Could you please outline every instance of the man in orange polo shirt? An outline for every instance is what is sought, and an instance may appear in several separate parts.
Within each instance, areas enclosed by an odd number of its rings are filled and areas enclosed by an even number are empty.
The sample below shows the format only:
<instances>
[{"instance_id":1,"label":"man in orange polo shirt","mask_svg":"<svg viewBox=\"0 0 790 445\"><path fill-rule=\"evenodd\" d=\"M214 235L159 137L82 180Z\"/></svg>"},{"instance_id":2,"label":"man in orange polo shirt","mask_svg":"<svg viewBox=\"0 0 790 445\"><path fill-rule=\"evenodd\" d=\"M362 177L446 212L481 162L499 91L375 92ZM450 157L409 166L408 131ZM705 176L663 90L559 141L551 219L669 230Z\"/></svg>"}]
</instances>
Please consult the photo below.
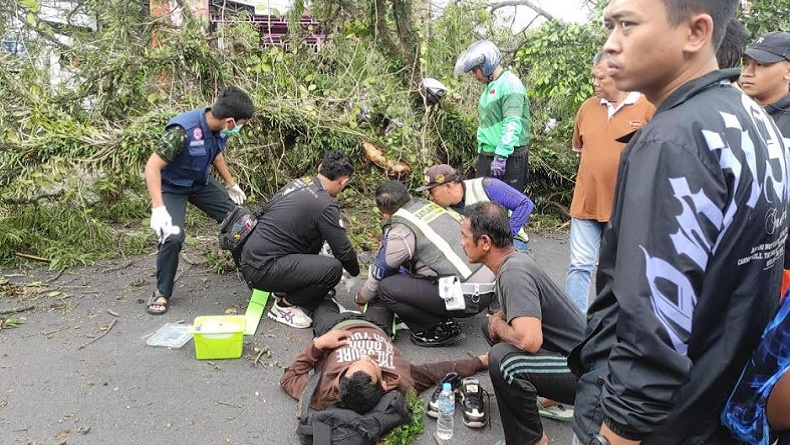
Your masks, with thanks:
<instances>
[{"instance_id":1,"label":"man in orange polo shirt","mask_svg":"<svg viewBox=\"0 0 790 445\"><path fill-rule=\"evenodd\" d=\"M570 212L572 218L570 236L570 262L566 280L566 293L582 312L586 314L592 272L598 258L601 236L612 211L612 206L620 154L626 144L616 140L637 130L647 123L655 112L655 108L639 93L618 91L606 71L606 65L603 53L598 53L593 59L592 73L595 96L585 101L577 112L573 137L573 150L581 154Z\"/></svg>"}]
</instances>

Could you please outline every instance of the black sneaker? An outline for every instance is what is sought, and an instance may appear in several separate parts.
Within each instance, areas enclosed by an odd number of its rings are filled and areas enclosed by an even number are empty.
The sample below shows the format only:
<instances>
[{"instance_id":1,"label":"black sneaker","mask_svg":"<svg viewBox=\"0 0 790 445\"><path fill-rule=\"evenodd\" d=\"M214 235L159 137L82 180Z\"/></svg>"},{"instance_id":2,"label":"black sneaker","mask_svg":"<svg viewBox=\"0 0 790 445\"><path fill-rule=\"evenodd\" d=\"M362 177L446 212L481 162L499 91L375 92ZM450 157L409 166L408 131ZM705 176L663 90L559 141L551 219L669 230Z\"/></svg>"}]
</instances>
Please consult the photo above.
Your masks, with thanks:
<instances>
[{"instance_id":1,"label":"black sneaker","mask_svg":"<svg viewBox=\"0 0 790 445\"><path fill-rule=\"evenodd\" d=\"M417 332L411 332L411 340L415 345L425 347L435 347L452 345L464 339L465 337L460 327L452 320L442 322L433 328L425 331Z\"/></svg>"},{"instance_id":2,"label":"black sneaker","mask_svg":"<svg viewBox=\"0 0 790 445\"><path fill-rule=\"evenodd\" d=\"M461 385L461 380L456 372L450 372L438 383L429 403L426 413L429 417L437 418L439 417L438 404L438 400L444 383L450 383L453 392L457 392Z\"/></svg>"},{"instance_id":3,"label":"black sneaker","mask_svg":"<svg viewBox=\"0 0 790 445\"><path fill-rule=\"evenodd\" d=\"M479 380L474 377L466 377L461 383L459 390L461 406L463 410L463 421L465 425L471 428L481 428L485 426L488 421L483 398L484 392L480 386Z\"/></svg>"}]
</instances>

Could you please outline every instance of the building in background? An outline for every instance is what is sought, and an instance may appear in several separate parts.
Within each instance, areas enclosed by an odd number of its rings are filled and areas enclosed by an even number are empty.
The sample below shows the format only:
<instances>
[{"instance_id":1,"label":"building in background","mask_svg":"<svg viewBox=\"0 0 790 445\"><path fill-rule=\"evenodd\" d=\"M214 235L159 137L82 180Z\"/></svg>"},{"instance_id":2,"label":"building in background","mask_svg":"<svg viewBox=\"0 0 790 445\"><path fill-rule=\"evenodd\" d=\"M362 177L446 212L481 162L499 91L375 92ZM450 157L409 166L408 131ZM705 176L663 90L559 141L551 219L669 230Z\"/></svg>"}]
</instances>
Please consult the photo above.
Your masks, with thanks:
<instances>
[{"instance_id":1,"label":"building in background","mask_svg":"<svg viewBox=\"0 0 790 445\"><path fill-rule=\"evenodd\" d=\"M66 52L72 43L72 33L79 31L95 31L102 26L95 15L86 13L82 1L72 0L39 0L35 20L47 23L54 33L49 41L36 40L37 36L22 20L28 20L25 10L20 9L18 14L10 20L6 35L0 36L0 54L18 58L19 65L32 58L35 64L47 67L51 86L57 88L75 84L74 74L68 67L72 64ZM286 15L290 8L291 0L183 0L189 7L194 18L204 21L206 32L213 32L242 17L254 24L260 31L260 44L264 46L288 46L288 27ZM153 17L168 17L174 26L179 27L183 25L185 17L175 0L138 0ZM319 22L310 17L309 10L299 21L300 34L311 47L318 50L325 38ZM222 39L218 36L217 45L222 48ZM32 48L35 40L37 49L33 55Z\"/></svg>"}]
</instances>

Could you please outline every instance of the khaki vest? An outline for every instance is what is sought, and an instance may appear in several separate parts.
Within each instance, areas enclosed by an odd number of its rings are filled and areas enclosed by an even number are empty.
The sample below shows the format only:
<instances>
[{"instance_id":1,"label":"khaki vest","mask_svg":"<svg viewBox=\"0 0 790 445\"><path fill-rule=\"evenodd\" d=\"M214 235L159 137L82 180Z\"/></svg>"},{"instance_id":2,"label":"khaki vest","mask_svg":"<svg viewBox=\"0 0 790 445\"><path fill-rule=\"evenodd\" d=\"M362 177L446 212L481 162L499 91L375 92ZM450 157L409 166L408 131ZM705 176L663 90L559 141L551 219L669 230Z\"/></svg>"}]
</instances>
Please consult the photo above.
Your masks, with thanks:
<instances>
[{"instance_id":1,"label":"khaki vest","mask_svg":"<svg viewBox=\"0 0 790 445\"><path fill-rule=\"evenodd\" d=\"M477 178L463 181L465 186L465 190L464 202L465 208L473 204L480 202L486 202L490 200L484 189L483 183L484 177ZM519 230L514 238L521 240L525 242L529 242L529 238L523 226ZM512 215L512 211L508 210L508 216Z\"/></svg>"},{"instance_id":2,"label":"khaki vest","mask_svg":"<svg viewBox=\"0 0 790 445\"><path fill-rule=\"evenodd\" d=\"M389 223L400 223L406 225L415 235L415 258L427 265L439 275L444 276L455 275L464 282L482 266L478 264L470 264L467 260L461 244L461 229L457 213L449 212L432 202L419 198L415 198L396 211L392 216Z\"/></svg>"}]
</instances>

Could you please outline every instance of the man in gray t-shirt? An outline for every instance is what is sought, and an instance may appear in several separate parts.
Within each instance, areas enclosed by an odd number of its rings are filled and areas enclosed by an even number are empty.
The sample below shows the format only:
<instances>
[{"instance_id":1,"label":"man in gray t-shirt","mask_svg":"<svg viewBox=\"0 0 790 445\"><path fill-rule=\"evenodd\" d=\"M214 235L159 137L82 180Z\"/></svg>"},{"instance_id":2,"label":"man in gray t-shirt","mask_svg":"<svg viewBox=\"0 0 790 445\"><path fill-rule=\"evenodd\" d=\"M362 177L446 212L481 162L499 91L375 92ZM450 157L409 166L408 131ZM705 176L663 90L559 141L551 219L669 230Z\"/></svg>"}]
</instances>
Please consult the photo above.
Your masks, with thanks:
<instances>
[{"instance_id":1,"label":"man in gray t-shirt","mask_svg":"<svg viewBox=\"0 0 790 445\"><path fill-rule=\"evenodd\" d=\"M497 275L495 292L499 299L505 320L509 323L519 317L532 317L540 321L543 342L540 348L566 356L583 338L585 323L584 317L580 311L556 284L549 278L532 257L522 252L515 251L504 256Z\"/></svg>"},{"instance_id":2,"label":"man in gray t-shirt","mask_svg":"<svg viewBox=\"0 0 790 445\"><path fill-rule=\"evenodd\" d=\"M492 347L489 353L489 370L503 425L506 444L547 444L548 440L543 431L538 408L538 396L564 404L573 405L577 380L567 367L567 355L583 338L585 323L582 313L527 254L515 251L511 240L506 209L493 202L483 202L468 207L462 225L462 245L470 263L483 263L496 274L496 292L503 310L491 315L483 327L484 334Z\"/></svg>"}]
</instances>

